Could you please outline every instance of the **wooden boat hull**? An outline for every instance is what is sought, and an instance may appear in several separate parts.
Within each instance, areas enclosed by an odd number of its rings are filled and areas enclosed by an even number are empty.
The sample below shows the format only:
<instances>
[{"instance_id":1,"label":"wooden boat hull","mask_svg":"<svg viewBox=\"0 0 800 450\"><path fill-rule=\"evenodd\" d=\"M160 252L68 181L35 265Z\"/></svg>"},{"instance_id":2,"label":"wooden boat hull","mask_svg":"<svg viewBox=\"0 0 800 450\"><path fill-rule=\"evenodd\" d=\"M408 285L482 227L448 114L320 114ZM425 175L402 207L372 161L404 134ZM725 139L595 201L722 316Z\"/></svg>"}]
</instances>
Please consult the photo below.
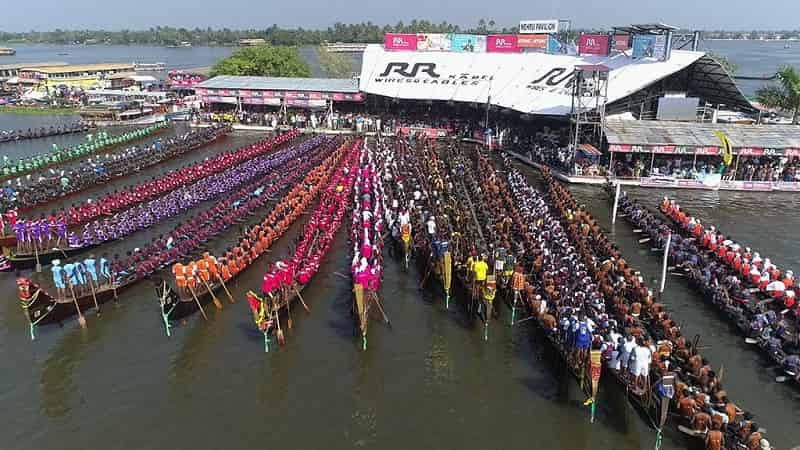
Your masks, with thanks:
<instances>
[{"instance_id":1,"label":"wooden boat hull","mask_svg":"<svg viewBox=\"0 0 800 450\"><path fill-rule=\"evenodd\" d=\"M41 289L35 302L26 309L26 315L33 326L40 326L62 322L77 314L75 302L70 296L66 299L58 300L43 289L37 287L32 290ZM134 283L130 281L118 287L115 292L112 288L101 289L95 292L98 304L103 304L117 298L120 293ZM77 297L77 305L83 314L95 308L95 304L94 299L91 293Z\"/></svg>"},{"instance_id":2,"label":"wooden boat hull","mask_svg":"<svg viewBox=\"0 0 800 450\"><path fill-rule=\"evenodd\" d=\"M65 259L77 255L90 249L96 247L96 245L91 246L44 252L38 255L38 260L41 265L45 265L50 264L53 260L63 258ZM36 267L37 258L36 255L30 254L26 254L22 255L13 255L8 258L10 265L11 263L12 270L21 270L32 269Z\"/></svg>"}]
</instances>

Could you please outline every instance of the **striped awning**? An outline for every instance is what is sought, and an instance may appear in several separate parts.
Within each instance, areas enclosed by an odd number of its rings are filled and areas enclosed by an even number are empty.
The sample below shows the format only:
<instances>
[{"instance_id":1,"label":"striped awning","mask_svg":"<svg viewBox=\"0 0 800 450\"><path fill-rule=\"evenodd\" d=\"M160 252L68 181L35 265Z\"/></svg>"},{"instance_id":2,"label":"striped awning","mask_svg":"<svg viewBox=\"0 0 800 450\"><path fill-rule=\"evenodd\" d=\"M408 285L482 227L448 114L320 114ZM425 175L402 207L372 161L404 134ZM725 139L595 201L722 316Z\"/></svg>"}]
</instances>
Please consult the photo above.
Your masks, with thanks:
<instances>
[{"instance_id":1,"label":"striped awning","mask_svg":"<svg viewBox=\"0 0 800 450\"><path fill-rule=\"evenodd\" d=\"M581 144L578 146L580 151L589 156L601 156L602 153L594 146L590 144Z\"/></svg>"}]
</instances>

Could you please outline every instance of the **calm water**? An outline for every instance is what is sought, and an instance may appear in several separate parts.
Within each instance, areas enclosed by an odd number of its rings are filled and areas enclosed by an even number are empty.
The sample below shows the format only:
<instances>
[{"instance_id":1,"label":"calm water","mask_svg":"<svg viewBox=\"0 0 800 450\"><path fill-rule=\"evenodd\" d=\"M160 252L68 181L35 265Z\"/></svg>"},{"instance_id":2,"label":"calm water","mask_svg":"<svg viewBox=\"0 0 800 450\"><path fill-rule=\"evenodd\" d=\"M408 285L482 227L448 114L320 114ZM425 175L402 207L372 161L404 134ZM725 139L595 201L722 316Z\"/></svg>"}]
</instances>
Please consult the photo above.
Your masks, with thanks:
<instances>
[{"instance_id":1,"label":"calm water","mask_svg":"<svg viewBox=\"0 0 800 450\"><path fill-rule=\"evenodd\" d=\"M181 69L210 67L217 61L228 56L238 48L234 47L211 47L171 48L156 46L66 45L34 44L12 44L17 51L16 55L0 57L0 64L43 62L64 62L72 64L81 64L105 62L132 63L130 62L145 63L165 62L168 69ZM315 47L300 47L299 52L310 67L314 77L323 77ZM360 70L360 55L351 55L355 71Z\"/></svg>"},{"instance_id":2,"label":"calm water","mask_svg":"<svg viewBox=\"0 0 800 450\"><path fill-rule=\"evenodd\" d=\"M493 322L489 343L457 306L445 311L438 295L418 289L421 276L413 267L407 274L388 258L382 297L393 326L372 325L369 351L361 353L350 314L350 284L336 273L346 273L349 262L341 232L316 278L303 293L313 313L293 309L294 329L288 332L288 345L265 355L261 335L255 332L243 293L258 288L266 263L286 253L286 245L300 230L297 225L273 248L273 253L250 268L230 287L238 302L218 311L209 305L209 323L195 315L166 339L152 288L144 282L123 294L119 307L105 306L102 317L90 314L86 331L73 322L41 331L35 343L29 341L26 322L15 298L13 275L0 273L0 288L6 292L0 313L0 449L214 449L250 447L304 449L339 448L597 449L652 450L655 434L624 400L624 393L611 383L602 383L597 422L591 426L578 387L545 351L529 322L512 330L508 326L509 310L501 309L501 321ZM755 413L776 449L800 444L800 400L797 389L771 382L775 374L762 366L762 358L679 278L669 278L665 300L691 335L699 333L707 355L716 367L725 366L724 382L735 401ZM662 195L675 195L684 206L780 264L800 268L800 245L792 234L800 227L796 197L783 194L704 193L691 191L634 190L631 194L654 207ZM611 228L609 207L600 189L576 186L575 193L601 221L633 264L651 280L659 273L659 257L639 246L629 226L621 220ZM86 194L92 195L260 138L258 134L239 133L193 154L190 158L152 169ZM104 249L111 253L137 247L188 216L184 215ZM66 118L0 115L0 128L36 127ZM32 152L51 147L54 138L0 146L0 152ZM670 429L665 438L664 449L686 449L686 440ZM236 237L235 229L210 244L217 251ZM192 60L184 65L201 66L208 63ZM160 49L191 53L199 49ZM83 139L72 135L64 141Z\"/></svg>"}]
</instances>

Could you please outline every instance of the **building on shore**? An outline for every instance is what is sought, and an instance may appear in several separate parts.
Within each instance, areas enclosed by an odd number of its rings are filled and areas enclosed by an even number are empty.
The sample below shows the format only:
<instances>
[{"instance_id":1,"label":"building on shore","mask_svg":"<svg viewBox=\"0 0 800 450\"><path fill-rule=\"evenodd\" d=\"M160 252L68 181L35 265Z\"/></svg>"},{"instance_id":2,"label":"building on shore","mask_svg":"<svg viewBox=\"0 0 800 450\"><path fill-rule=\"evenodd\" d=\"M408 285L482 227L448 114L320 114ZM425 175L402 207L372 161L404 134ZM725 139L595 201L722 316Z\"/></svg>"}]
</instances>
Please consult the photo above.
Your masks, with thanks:
<instances>
[{"instance_id":1,"label":"building on shore","mask_svg":"<svg viewBox=\"0 0 800 450\"><path fill-rule=\"evenodd\" d=\"M199 98L211 109L235 109L251 111L264 111L270 108L332 109L335 102L355 103L364 101L364 96L359 90L357 81L352 79L286 78L243 76L218 76L195 85L195 91Z\"/></svg>"},{"instance_id":2,"label":"building on shore","mask_svg":"<svg viewBox=\"0 0 800 450\"><path fill-rule=\"evenodd\" d=\"M68 65L36 67L26 67L19 70L20 82L42 90L50 90L60 86L71 88L89 89L95 87L100 86L102 81L111 76L120 73L134 73L134 67L132 63L100 63L98 64Z\"/></svg>"},{"instance_id":3,"label":"building on shore","mask_svg":"<svg viewBox=\"0 0 800 450\"><path fill-rule=\"evenodd\" d=\"M39 63L19 63L0 65L0 84L10 81L16 82L18 80L15 80L19 75L20 70L26 68L55 67L62 66L67 66L67 62L41 62Z\"/></svg>"},{"instance_id":4,"label":"building on shore","mask_svg":"<svg viewBox=\"0 0 800 450\"><path fill-rule=\"evenodd\" d=\"M238 46L243 47L266 46L267 44L266 40L262 38L243 38L239 40Z\"/></svg>"}]
</instances>

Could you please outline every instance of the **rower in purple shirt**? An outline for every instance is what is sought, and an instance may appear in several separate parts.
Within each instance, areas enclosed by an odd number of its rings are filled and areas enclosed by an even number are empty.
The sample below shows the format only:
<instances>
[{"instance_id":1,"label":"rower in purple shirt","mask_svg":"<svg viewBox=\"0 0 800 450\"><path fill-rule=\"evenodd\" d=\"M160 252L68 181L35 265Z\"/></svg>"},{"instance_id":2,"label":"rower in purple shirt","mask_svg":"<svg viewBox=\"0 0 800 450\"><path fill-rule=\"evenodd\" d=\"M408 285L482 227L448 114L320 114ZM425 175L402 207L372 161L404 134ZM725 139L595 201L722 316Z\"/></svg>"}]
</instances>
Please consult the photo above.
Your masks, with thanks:
<instances>
[{"instance_id":1,"label":"rower in purple shirt","mask_svg":"<svg viewBox=\"0 0 800 450\"><path fill-rule=\"evenodd\" d=\"M67 240L67 226L66 222L63 218L59 218L57 224L57 246L61 244L62 240L65 241Z\"/></svg>"},{"instance_id":2,"label":"rower in purple shirt","mask_svg":"<svg viewBox=\"0 0 800 450\"><path fill-rule=\"evenodd\" d=\"M30 221L26 221L25 234L26 243L28 247L29 251L33 251L33 245L38 245L39 238L40 238L39 234L38 221L28 220Z\"/></svg>"},{"instance_id":3,"label":"rower in purple shirt","mask_svg":"<svg viewBox=\"0 0 800 450\"><path fill-rule=\"evenodd\" d=\"M50 224L46 218L42 217L39 221L39 229L41 241L40 242L49 244L52 238L51 233Z\"/></svg>"},{"instance_id":4,"label":"rower in purple shirt","mask_svg":"<svg viewBox=\"0 0 800 450\"><path fill-rule=\"evenodd\" d=\"M25 239L25 232L26 228L25 219L18 221L12 228L17 240L17 251L21 252L24 247Z\"/></svg>"}]
</instances>

